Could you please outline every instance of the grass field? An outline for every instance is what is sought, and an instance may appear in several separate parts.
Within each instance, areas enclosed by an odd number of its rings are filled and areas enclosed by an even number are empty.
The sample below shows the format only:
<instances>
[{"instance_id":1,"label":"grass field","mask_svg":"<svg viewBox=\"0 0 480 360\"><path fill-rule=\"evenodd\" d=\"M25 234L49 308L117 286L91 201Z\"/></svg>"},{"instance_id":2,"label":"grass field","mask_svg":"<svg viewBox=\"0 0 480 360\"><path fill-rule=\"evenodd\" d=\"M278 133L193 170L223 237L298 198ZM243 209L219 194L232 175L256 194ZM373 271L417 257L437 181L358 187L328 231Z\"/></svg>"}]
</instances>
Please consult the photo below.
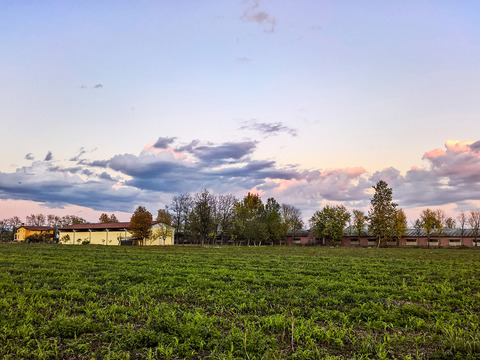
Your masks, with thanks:
<instances>
[{"instance_id":1,"label":"grass field","mask_svg":"<svg viewBox=\"0 0 480 360\"><path fill-rule=\"evenodd\" d=\"M138 248L93 246L26 245L0 245L0 358L99 359L178 359L189 358L232 359L367 359L480 358L480 250L384 249L261 247L196 248L192 247Z\"/></svg>"}]
</instances>

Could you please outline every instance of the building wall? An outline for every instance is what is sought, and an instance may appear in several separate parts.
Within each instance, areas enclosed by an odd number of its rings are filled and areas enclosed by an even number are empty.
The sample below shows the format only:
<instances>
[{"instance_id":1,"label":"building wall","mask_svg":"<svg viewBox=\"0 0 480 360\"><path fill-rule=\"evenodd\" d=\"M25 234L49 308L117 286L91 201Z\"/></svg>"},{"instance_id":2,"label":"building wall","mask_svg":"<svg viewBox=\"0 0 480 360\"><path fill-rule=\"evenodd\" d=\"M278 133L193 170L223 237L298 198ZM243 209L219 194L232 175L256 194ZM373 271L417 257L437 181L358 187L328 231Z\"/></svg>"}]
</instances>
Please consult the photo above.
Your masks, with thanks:
<instances>
[{"instance_id":1,"label":"building wall","mask_svg":"<svg viewBox=\"0 0 480 360\"><path fill-rule=\"evenodd\" d=\"M88 241L92 244L97 245L120 245L120 240L130 239L134 236L127 230L98 230L86 231L61 230L59 237L61 243L66 244L75 245L82 244L82 241ZM165 229L165 227L159 224L155 224L152 228L152 236L144 241L140 241L136 244L145 246L174 245L174 233L173 229ZM64 240L68 234L69 240Z\"/></svg>"},{"instance_id":2,"label":"building wall","mask_svg":"<svg viewBox=\"0 0 480 360\"><path fill-rule=\"evenodd\" d=\"M119 245L119 238L131 237L132 236L128 231L120 230L113 230L107 231L103 230L95 231L96 230L88 231L80 231L64 230L60 232L59 238L61 243L66 244L80 244L84 241L88 241L92 244L101 245ZM65 238L68 234L69 240L65 240Z\"/></svg>"}]
</instances>

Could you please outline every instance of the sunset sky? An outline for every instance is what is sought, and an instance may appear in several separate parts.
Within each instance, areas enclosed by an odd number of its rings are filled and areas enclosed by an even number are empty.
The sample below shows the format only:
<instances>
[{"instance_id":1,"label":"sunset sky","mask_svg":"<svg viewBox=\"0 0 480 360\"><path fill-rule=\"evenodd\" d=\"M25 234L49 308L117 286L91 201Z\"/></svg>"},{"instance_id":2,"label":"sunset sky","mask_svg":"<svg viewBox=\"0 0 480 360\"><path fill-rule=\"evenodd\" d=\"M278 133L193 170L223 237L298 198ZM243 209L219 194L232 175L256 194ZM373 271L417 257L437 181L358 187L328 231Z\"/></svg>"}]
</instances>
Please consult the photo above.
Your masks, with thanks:
<instances>
[{"instance_id":1,"label":"sunset sky","mask_svg":"<svg viewBox=\"0 0 480 360\"><path fill-rule=\"evenodd\" d=\"M173 194L209 190L217 194L232 193L242 198L249 190L301 208L305 220L327 203L368 210L372 187L381 178L393 188L395 199L412 221L423 207L443 208L455 217L456 211L478 209L480 202L480 7L479 1L277 1L272 0L254 1L162 1L0 1L0 219L16 215L22 218L32 213L74 214L95 222L101 212L115 213L120 220L127 220L138 205L145 205L152 213L170 203Z\"/></svg>"}]
</instances>

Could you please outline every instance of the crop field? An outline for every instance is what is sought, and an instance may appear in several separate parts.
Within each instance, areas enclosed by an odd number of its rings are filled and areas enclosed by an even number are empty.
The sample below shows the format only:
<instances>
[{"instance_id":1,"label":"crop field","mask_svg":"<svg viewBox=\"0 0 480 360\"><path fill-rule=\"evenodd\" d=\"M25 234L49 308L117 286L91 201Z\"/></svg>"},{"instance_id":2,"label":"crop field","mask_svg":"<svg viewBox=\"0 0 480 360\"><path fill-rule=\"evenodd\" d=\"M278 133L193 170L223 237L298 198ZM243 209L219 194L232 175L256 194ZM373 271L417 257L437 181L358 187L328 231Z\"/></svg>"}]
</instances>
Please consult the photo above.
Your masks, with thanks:
<instances>
[{"instance_id":1,"label":"crop field","mask_svg":"<svg viewBox=\"0 0 480 360\"><path fill-rule=\"evenodd\" d=\"M228 247L216 248L184 247L146 248L102 246L20 245L2 244L0 248L0 358L9 359L349 359L480 359L480 251L453 249L382 249L267 247Z\"/></svg>"}]
</instances>

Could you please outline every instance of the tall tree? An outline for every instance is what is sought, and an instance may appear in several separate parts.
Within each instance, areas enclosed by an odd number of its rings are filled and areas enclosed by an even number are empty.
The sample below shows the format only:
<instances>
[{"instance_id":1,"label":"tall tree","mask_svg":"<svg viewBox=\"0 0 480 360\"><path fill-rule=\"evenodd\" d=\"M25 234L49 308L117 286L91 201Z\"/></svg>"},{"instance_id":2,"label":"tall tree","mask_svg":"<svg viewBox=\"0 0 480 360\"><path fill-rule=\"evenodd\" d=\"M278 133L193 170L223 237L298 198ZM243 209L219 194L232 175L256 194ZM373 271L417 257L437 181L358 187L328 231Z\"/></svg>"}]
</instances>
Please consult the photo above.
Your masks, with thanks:
<instances>
[{"instance_id":1,"label":"tall tree","mask_svg":"<svg viewBox=\"0 0 480 360\"><path fill-rule=\"evenodd\" d=\"M292 205L286 204L281 204L281 211L282 217L284 224L285 233L284 235L286 244L286 238L289 231L294 239L297 231L302 229L304 225L300 209L299 209Z\"/></svg>"},{"instance_id":2,"label":"tall tree","mask_svg":"<svg viewBox=\"0 0 480 360\"><path fill-rule=\"evenodd\" d=\"M436 230L436 229L440 227L440 224L436 211L435 211L428 208L423 210L422 211L420 215L420 223L422 227L425 231L427 236L427 246L430 246L430 240L431 236Z\"/></svg>"},{"instance_id":3,"label":"tall tree","mask_svg":"<svg viewBox=\"0 0 480 360\"><path fill-rule=\"evenodd\" d=\"M187 231L187 226L191 211L193 207L193 199L191 195L187 193L183 193L173 197L172 202L170 207L172 218L172 224L175 228L176 232L175 235L177 241L180 237L185 238Z\"/></svg>"},{"instance_id":4,"label":"tall tree","mask_svg":"<svg viewBox=\"0 0 480 360\"><path fill-rule=\"evenodd\" d=\"M445 221L445 225L446 229L455 229L456 227L456 223L455 219L451 218L453 217L448 217Z\"/></svg>"},{"instance_id":5,"label":"tall tree","mask_svg":"<svg viewBox=\"0 0 480 360\"><path fill-rule=\"evenodd\" d=\"M475 246L477 246L477 239L479 235L480 227L480 211L470 211L470 213L468 217L468 222L470 225L473 237L474 237Z\"/></svg>"},{"instance_id":6,"label":"tall tree","mask_svg":"<svg viewBox=\"0 0 480 360\"><path fill-rule=\"evenodd\" d=\"M350 218L350 214L344 205L326 205L322 210L316 211L310 220L310 223L316 236L323 238L323 242L325 245L325 239L331 239L334 243L338 243L344 237L344 230Z\"/></svg>"},{"instance_id":7,"label":"tall tree","mask_svg":"<svg viewBox=\"0 0 480 360\"><path fill-rule=\"evenodd\" d=\"M381 179L373 188L375 192L371 201L371 207L368 216L370 223L369 230L377 239L377 246L380 246L380 241L390 239L394 233L395 213L398 204L393 202L392 196L393 192L386 182Z\"/></svg>"},{"instance_id":8,"label":"tall tree","mask_svg":"<svg viewBox=\"0 0 480 360\"><path fill-rule=\"evenodd\" d=\"M365 215L363 211L358 210L354 209L356 210L353 210L353 228L354 232L357 236L358 240L361 237L364 232L364 229L367 224L367 220L368 220L367 216Z\"/></svg>"},{"instance_id":9,"label":"tall tree","mask_svg":"<svg viewBox=\"0 0 480 360\"><path fill-rule=\"evenodd\" d=\"M221 239L221 244L224 245L225 238L233 236L234 222L234 208L237 201L234 195L230 194L226 194L224 195L219 195L216 200L217 202L216 209L216 213L218 228Z\"/></svg>"},{"instance_id":10,"label":"tall tree","mask_svg":"<svg viewBox=\"0 0 480 360\"><path fill-rule=\"evenodd\" d=\"M190 216L191 228L200 239L201 246L205 245L205 241L214 229L214 198L212 194L210 194L208 190L204 190L202 193L196 194L194 203L194 207L192 211Z\"/></svg>"},{"instance_id":11,"label":"tall tree","mask_svg":"<svg viewBox=\"0 0 480 360\"><path fill-rule=\"evenodd\" d=\"M273 198L268 198L265 207L265 212L266 234L267 238L271 244L279 244L285 231L285 226L282 220L281 213L281 207L279 203Z\"/></svg>"},{"instance_id":12,"label":"tall tree","mask_svg":"<svg viewBox=\"0 0 480 360\"><path fill-rule=\"evenodd\" d=\"M459 221L459 225L461 230L461 240L463 246L463 239L465 236L465 227L468 221L468 217L466 212L465 211L461 211L458 216L457 219Z\"/></svg>"},{"instance_id":13,"label":"tall tree","mask_svg":"<svg viewBox=\"0 0 480 360\"><path fill-rule=\"evenodd\" d=\"M157 213L156 221L159 222L161 222L170 226L172 225L172 217L167 206L166 205L164 209L159 209Z\"/></svg>"},{"instance_id":14,"label":"tall tree","mask_svg":"<svg viewBox=\"0 0 480 360\"><path fill-rule=\"evenodd\" d=\"M235 232L239 239L243 239L246 240L249 246L251 241L256 245L257 243L261 244L261 242L266 236L266 225L264 219L264 206L262 201L258 194L254 194L249 192L243 199L235 205Z\"/></svg>"},{"instance_id":15,"label":"tall tree","mask_svg":"<svg viewBox=\"0 0 480 360\"><path fill-rule=\"evenodd\" d=\"M117 223L119 222L116 216L114 216L116 215L112 213L110 216L110 223Z\"/></svg>"},{"instance_id":16,"label":"tall tree","mask_svg":"<svg viewBox=\"0 0 480 360\"><path fill-rule=\"evenodd\" d=\"M435 214L437 221L437 225L436 232L439 237L441 237L446 226L446 223L448 218L445 211L442 209L437 209L436 211L435 209Z\"/></svg>"},{"instance_id":17,"label":"tall tree","mask_svg":"<svg viewBox=\"0 0 480 360\"><path fill-rule=\"evenodd\" d=\"M151 234L151 230L153 217L151 213L147 211L145 207L139 205L130 219L130 223L128 228L129 230L135 238L142 239L142 245L145 241L145 239L150 238Z\"/></svg>"},{"instance_id":18,"label":"tall tree","mask_svg":"<svg viewBox=\"0 0 480 360\"><path fill-rule=\"evenodd\" d=\"M99 222L102 223L108 223L110 222L110 218L106 213L102 213L99 218Z\"/></svg>"},{"instance_id":19,"label":"tall tree","mask_svg":"<svg viewBox=\"0 0 480 360\"><path fill-rule=\"evenodd\" d=\"M407 218L405 212L401 209L397 209L395 213L394 232L396 246L398 246L398 241L404 236L408 234L408 229Z\"/></svg>"}]
</instances>

